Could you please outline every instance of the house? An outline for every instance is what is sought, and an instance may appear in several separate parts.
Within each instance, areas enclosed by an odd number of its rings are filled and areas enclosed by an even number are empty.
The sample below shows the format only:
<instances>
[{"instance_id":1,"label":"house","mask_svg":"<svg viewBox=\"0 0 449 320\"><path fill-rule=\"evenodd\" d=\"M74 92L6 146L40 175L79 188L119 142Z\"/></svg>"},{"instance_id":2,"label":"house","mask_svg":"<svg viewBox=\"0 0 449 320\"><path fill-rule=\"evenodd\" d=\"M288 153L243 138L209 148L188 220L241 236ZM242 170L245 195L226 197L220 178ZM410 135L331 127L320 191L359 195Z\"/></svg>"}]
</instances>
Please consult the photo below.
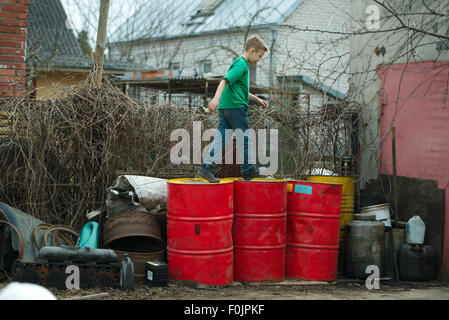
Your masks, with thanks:
<instances>
[{"instance_id":1,"label":"house","mask_svg":"<svg viewBox=\"0 0 449 320\"><path fill-rule=\"evenodd\" d=\"M448 18L440 12L447 12L447 2L426 3L417 1L392 1L387 8L370 0L352 0L350 13L353 17L349 71L350 72L348 102L360 110L360 178L362 189L379 191L383 200L389 202L401 221L407 221L412 215L419 215L426 224L425 244L431 244L437 251L441 262L440 278L449 278L449 149L449 100L447 95L449 71ZM397 198L393 195L396 188ZM395 187L395 178L398 182Z\"/></svg>"},{"instance_id":2,"label":"house","mask_svg":"<svg viewBox=\"0 0 449 320\"><path fill-rule=\"evenodd\" d=\"M259 34L267 44L269 51L257 66L250 66L250 81L252 85L270 88L279 88L285 77L301 77L309 82L301 80L294 84L300 92L312 94L311 101L319 101L317 108L327 101L328 92L323 92L323 88L329 88L340 99L345 96L348 86L344 69L348 59L349 43L346 38L320 31L327 30L340 30L349 26L349 17L345 10L349 5L349 0L257 0L246 1L226 0L168 0L163 2L148 1L125 23L112 32L108 38L108 46L111 57L122 60L148 64L160 69L173 70L173 76L188 78L215 78L223 76L234 59L242 54L246 37L254 33ZM310 83L316 85L314 89L309 91Z\"/></svg>"},{"instance_id":3,"label":"house","mask_svg":"<svg viewBox=\"0 0 449 320\"><path fill-rule=\"evenodd\" d=\"M93 59L90 55L85 57L70 25L66 24L67 16L60 0L40 0L38 1L31 1L28 5L27 57L27 67L28 71L27 78L29 89L37 99L56 98L63 93L62 87L76 85L86 78L93 66ZM118 77L129 71L136 70L145 70L150 68L146 65L105 59L103 65L104 73L112 77Z\"/></svg>"}]
</instances>

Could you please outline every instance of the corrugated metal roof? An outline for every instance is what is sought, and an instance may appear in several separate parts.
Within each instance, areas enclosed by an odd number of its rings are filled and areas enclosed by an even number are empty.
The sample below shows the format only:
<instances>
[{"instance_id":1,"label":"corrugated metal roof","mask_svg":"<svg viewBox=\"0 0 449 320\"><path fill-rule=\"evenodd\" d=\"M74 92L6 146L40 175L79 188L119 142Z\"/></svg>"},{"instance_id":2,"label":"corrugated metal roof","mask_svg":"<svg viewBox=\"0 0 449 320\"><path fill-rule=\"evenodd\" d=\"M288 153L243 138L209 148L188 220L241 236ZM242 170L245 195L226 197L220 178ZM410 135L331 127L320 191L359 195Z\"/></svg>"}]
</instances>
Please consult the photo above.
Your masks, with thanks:
<instances>
[{"instance_id":1,"label":"corrugated metal roof","mask_svg":"<svg viewBox=\"0 0 449 320\"><path fill-rule=\"evenodd\" d=\"M201 0L166 0L164 1L148 1L129 19L109 36L109 42L117 42L151 38L166 38L215 32L247 26L250 22L252 26L271 25L281 24L304 0L251 0L247 1L235 0L222 0L210 15L197 15L201 4Z\"/></svg>"}]
</instances>

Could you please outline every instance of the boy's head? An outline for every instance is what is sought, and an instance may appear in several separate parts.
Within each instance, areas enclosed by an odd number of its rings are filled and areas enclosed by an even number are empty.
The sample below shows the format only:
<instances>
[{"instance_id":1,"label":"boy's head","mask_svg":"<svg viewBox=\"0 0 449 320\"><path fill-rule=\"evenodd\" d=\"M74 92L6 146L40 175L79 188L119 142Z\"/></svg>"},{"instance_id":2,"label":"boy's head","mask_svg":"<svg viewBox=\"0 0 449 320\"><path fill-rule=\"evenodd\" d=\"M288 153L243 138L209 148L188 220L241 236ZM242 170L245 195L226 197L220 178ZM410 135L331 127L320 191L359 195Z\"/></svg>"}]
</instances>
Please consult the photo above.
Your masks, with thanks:
<instances>
[{"instance_id":1,"label":"boy's head","mask_svg":"<svg viewBox=\"0 0 449 320\"><path fill-rule=\"evenodd\" d=\"M254 35L247 39L245 46L245 54L246 54L248 58L248 62L255 64L259 61L268 50L268 49L265 43L261 37L257 35Z\"/></svg>"}]
</instances>

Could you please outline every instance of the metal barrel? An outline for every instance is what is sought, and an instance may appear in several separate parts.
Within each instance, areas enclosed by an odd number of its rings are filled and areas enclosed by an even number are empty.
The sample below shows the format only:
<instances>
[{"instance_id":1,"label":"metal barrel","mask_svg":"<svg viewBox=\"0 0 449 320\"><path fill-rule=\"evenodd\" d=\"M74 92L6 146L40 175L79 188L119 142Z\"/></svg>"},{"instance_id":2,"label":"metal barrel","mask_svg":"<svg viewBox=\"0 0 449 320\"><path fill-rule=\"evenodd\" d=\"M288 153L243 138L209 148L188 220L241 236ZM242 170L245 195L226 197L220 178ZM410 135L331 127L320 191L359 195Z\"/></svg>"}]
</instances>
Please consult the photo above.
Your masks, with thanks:
<instances>
[{"instance_id":1,"label":"metal barrel","mask_svg":"<svg viewBox=\"0 0 449 320\"><path fill-rule=\"evenodd\" d=\"M120 261L124 253L128 254L134 264L134 279L138 282L145 282L145 262L152 260L161 260L164 256L164 241L161 236L161 226L156 216L150 213L142 206L137 206L134 208L112 216L105 221L103 231L103 235L105 247L113 250Z\"/></svg>"},{"instance_id":2,"label":"metal barrel","mask_svg":"<svg viewBox=\"0 0 449 320\"><path fill-rule=\"evenodd\" d=\"M342 186L338 184L328 184L305 181L287 181L287 237L286 260L286 276L297 278L315 280L335 280L337 275L340 221Z\"/></svg>"},{"instance_id":3,"label":"metal barrel","mask_svg":"<svg viewBox=\"0 0 449 320\"><path fill-rule=\"evenodd\" d=\"M331 183L342 184L342 207L341 211L340 234L339 257L339 273L343 274L346 267L346 246L345 242L346 236L345 227L348 222L353 221L354 217L354 178L349 176L335 176L315 175L307 176L307 180L310 181L324 183Z\"/></svg>"},{"instance_id":4,"label":"metal barrel","mask_svg":"<svg viewBox=\"0 0 449 320\"><path fill-rule=\"evenodd\" d=\"M239 281L283 280L285 276L286 221L287 197L285 180L271 179L254 179L250 181L234 180L234 220L232 228L232 233L234 249L234 280Z\"/></svg>"},{"instance_id":5,"label":"metal barrel","mask_svg":"<svg viewBox=\"0 0 449 320\"><path fill-rule=\"evenodd\" d=\"M340 238L343 242L345 237L344 231L346 223L354 219L354 178L345 176L331 176L315 175L306 177L308 181L323 183L342 184L341 215L340 234Z\"/></svg>"},{"instance_id":6,"label":"metal barrel","mask_svg":"<svg viewBox=\"0 0 449 320\"><path fill-rule=\"evenodd\" d=\"M167 255L169 278L176 280L189 280L199 283L211 285L225 285L233 282L233 249L231 232L233 217L233 182L229 180L223 180L218 183L208 183L205 179L176 179L168 180L167 209Z\"/></svg>"}]
</instances>

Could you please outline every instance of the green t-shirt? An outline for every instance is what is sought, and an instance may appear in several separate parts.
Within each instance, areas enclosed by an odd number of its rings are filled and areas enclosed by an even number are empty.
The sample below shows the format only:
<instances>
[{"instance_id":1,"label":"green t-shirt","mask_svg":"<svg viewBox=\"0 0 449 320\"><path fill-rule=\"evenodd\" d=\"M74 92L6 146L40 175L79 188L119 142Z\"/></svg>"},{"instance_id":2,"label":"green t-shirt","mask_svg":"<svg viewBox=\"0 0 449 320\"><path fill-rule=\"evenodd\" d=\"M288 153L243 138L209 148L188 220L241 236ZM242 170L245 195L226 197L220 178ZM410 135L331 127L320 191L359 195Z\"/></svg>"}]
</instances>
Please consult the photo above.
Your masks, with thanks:
<instances>
[{"instance_id":1,"label":"green t-shirt","mask_svg":"<svg viewBox=\"0 0 449 320\"><path fill-rule=\"evenodd\" d=\"M247 61L241 56L235 59L229 68L224 78L228 80L224 90L220 98L218 109L223 109L240 108L248 105L249 101L249 70Z\"/></svg>"}]
</instances>

